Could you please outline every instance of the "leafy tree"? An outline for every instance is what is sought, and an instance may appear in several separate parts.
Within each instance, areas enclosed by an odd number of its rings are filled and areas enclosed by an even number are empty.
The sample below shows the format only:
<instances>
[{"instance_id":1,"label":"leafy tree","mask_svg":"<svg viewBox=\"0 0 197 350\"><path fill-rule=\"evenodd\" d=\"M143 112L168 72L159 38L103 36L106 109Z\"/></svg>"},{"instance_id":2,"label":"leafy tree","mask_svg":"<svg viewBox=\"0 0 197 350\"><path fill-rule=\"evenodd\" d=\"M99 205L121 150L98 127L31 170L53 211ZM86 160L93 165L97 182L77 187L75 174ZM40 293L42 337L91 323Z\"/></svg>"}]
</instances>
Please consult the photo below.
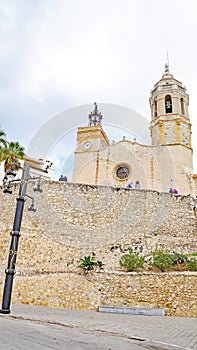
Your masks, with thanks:
<instances>
[{"instance_id":1,"label":"leafy tree","mask_svg":"<svg viewBox=\"0 0 197 350\"><path fill-rule=\"evenodd\" d=\"M46 170L51 169L51 168L53 164L50 160L46 160L45 164L46 162L45 169Z\"/></svg>"},{"instance_id":2,"label":"leafy tree","mask_svg":"<svg viewBox=\"0 0 197 350\"><path fill-rule=\"evenodd\" d=\"M18 143L20 142L14 142L10 141L12 142L6 142L6 143L2 149L1 152L1 158L2 162L3 160L5 161L4 166L5 172L9 171L13 166L14 168L14 170L18 170L20 166L20 161L19 163L18 159L23 159L24 155L25 155L24 151L24 147L23 147Z\"/></svg>"},{"instance_id":3,"label":"leafy tree","mask_svg":"<svg viewBox=\"0 0 197 350\"><path fill-rule=\"evenodd\" d=\"M6 143L6 138L5 140L6 135L4 131L0 130L0 145L4 145L5 147Z\"/></svg>"},{"instance_id":4,"label":"leafy tree","mask_svg":"<svg viewBox=\"0 0 197 350\"><path fill-rule=\"evenodd\" d=\"M126 254L122 256L119 262L122 267L128 271L136 271L144 266L144 258L139 256L139 254L138 253L134 253L131 247L129 249L129 254Z\"/></svg>"},{"instance_id":5,"label":"leafy tree","mask_svg":"<svg viewBox=\"0 0 197 350\"><path fill-rule=\"evenodd\" d=\"M6 146L7 141L6 141L5 137L6 139L6 135L4 131L0 129L0 162L2 159L2 150L4 146Z\"/></svg>"}]
</instances>

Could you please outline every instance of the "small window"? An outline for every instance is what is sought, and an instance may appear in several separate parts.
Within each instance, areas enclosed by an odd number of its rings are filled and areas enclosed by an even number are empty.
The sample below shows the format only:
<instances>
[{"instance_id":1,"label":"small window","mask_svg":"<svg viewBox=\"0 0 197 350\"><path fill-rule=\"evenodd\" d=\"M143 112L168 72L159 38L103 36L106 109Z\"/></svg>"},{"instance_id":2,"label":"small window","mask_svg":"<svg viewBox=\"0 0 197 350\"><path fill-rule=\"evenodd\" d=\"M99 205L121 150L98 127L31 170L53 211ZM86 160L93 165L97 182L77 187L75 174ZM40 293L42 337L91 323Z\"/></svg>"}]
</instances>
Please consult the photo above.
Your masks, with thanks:
<instances>
[{"instance_id":1,"label":"small window","mask_svg":"<svg viewBox=\"0 0 197 350\"><path fill-rule=\"evenodd\" d=\"M181 114L185 115L183 114L185 114L184 107L184 102L182 97L181 99Z\"/></svg>"},{"instance_id":2,"label":"small window","mask_svg":"<svg viewBox=\"0 0 197 350\"><path fill-rule=\"evenodd\" d=\"M172 113L172 100L170 95L167 95L165 98L165 112L168 113Z\"/></svg>"}]
</instances>

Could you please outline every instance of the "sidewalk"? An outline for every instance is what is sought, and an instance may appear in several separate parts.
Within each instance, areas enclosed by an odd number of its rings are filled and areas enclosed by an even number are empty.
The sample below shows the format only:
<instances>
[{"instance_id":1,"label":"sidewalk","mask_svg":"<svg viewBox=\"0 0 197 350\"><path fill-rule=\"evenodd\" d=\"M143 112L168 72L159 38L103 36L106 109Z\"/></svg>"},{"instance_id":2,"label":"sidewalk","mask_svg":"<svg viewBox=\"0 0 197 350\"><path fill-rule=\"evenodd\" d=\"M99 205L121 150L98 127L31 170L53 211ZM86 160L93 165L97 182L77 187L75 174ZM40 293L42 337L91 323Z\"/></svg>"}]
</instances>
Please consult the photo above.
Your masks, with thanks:
<instances>
[{"instance_id":1,"label":"sidewalk","mask_svg":"<svg viewBox=\"0 0 197 350\"><path fill-rule=\"evenodd\" d=\"M102 332L103 336L113 336L121 338L133 340L139 343L135 349L141 348L139 349L190 349L197 350L197 318L168 317L164 316L145 316L133 315L113 314L101 313L92 311L57 309L53 308L24 305L12 305L12 312L8 315L4 315L0 314L0 329L5 319L8 320L20 320L42 324L63 326L81 332L89 332L93 335ZM99 347L97 349L103 349L105 348ZM81 349L86 349L85 347L81 347ZM53 349L61 349L56 347ZM130 347L130 349L134 349L134 347ZM126 348L122 347L121 350ZM3 350L8 348L2 348Z\"/></svg>"}]
</instances>

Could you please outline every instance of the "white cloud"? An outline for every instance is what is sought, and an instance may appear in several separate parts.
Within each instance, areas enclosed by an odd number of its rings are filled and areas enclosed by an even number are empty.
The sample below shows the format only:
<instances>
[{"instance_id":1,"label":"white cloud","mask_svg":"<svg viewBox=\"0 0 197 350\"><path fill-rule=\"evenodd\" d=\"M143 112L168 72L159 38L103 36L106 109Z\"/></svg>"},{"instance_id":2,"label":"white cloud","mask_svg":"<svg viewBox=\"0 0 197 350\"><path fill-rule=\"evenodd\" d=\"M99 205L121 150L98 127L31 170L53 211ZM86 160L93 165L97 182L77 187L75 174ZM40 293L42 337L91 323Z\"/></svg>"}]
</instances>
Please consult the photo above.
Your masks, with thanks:
<instances>
[{"instance_id":1,"label":"white cloud","mask_svg":"<svg viewBox=\"0 0 197 350\"><path fill-rule=\"evenodd\" d=\"M194 140L193 145L197 148L195 130L197 130L197 106L196 102L197 86L195 75L197 56L197 41L196 37L197 25L196 19L197 5L195 0L166 0L165 2L156 0L65 0L36 0L32 1L20 0L0 0L0 66L1 78L0 85L1 125L13 139L15 134L21 143L27 144L33 134L44 122L57 113L73 106L94 101L118 104L129 107L149 118L149 92L161 77L166 59L166 51L169 50L170 64L170 69L175 77L183 82L187 86L190 97L190 114L193 127Z\"/></svg>"}]
</instances>

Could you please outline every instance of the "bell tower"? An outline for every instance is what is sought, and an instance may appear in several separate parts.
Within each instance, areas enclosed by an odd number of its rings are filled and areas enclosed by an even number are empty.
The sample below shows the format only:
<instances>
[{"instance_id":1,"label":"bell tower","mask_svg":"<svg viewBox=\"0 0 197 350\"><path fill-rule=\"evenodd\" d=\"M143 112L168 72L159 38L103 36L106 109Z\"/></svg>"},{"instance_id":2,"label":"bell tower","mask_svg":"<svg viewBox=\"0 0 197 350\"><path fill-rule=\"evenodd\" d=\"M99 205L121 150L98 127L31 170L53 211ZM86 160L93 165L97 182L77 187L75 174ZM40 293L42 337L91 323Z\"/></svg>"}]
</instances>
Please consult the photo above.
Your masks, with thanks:
<instances>
[{"instance_id":1,"label":"bell tower","mask_svg":"<svg viewBox=\"0 0 197 350\"><path fill-rule=\"evenodd\" d=\"M109 145L109 141L102 127L102 120L103 116L102 116L101 112L98 111L97 103L95 101L94 106L94 108L88 116L89 122L88 126L83 127L79 127L77 133L77 143L76 152L81 152L94 151L98 151L104 148Z\"/></svg>"},{"instance_id":2,"label":"bell tower","mask_svg":"<svg viewBox=\"0 0 197 350\"><path fill-rule=\"evenodd\" d=\"M98 110L97 105L95 101L93 111L89 114L88 119L89 119L88 126L83 127L79 127L77 131L77 142L75 152L74 164L73 173L73 181L75 182L82 183L97 184L98 180L98 175L100 167L100 152L109 146L109 140L102 127L102 114Z\"/></svg>"},{"instance_id":3,"label":"bell tower","mask_svg":"<svg viewBox=\"0 0 197 350\"><path fill-rule=\"evenodd\" d=\"M165 66L165 71L161 79L154 85L154 89L151 91L151 95L149 100L150 104L151 112L151 127L150 125L152 144L153 146L164 145L182 145L190 149L192 148L191 143L191 126L190 122L188 109L189 101L189 97L186 91L186 88L182 86L182 83L174 78L172 74L169 71L169 66L167 63Z\"/></svg>"}]
</instances>

